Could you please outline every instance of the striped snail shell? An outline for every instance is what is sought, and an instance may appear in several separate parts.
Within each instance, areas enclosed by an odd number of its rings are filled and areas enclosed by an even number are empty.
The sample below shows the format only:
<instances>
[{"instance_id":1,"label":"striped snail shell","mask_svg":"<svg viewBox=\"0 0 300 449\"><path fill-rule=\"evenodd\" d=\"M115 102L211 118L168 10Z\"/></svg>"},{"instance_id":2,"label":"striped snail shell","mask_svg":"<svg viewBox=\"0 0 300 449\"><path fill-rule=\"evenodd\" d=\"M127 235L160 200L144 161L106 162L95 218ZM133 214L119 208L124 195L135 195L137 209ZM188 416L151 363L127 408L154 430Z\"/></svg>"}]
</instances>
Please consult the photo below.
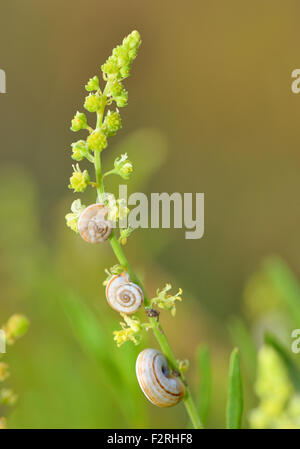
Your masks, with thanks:
<instances>
[{"instance_id":1,"label":"striped snail shell","mask_svg":"<svg viewBox=\"0 0 300 449\"><path fill-rule=\"evenodd\" d=\"M143 303L144 299L144 295L142 289L137 285L130 281L129 276L126 272L121 274L115 275L108 281L106 288L106 297L108 302L111 307L120 313L124 313L129 315L134 313L140 308Z\"/></svg>"},{"instance_id":2,"label":"striped snail shell","mask_svg":"<svg viewBox=\"0 0 300 449\"><path fill-rule=\"evenodd\" d=\"M90 243L99 243L107 240L111 233L112 229L112 222L106 219L108 212L107 208L101 203L97 203L89 206L80 214L78 221L78 229L81 236L84 240Z\"/></svg>"},{"instance_id":3,"label":"striped snail shell","mask_svg":"<svg viewBox=\"0 0 300 449\"><path fill-rule=\"evenodd\" d=\"M183 384L179 377L176 377L170 374L167 362L165 356L155 349L144 349L139 355L136 362L136 373L139 384L146 397L155 405L161 407L170 407L176 405L184 397L185 389Z\"/></svg>"}]
</instances>

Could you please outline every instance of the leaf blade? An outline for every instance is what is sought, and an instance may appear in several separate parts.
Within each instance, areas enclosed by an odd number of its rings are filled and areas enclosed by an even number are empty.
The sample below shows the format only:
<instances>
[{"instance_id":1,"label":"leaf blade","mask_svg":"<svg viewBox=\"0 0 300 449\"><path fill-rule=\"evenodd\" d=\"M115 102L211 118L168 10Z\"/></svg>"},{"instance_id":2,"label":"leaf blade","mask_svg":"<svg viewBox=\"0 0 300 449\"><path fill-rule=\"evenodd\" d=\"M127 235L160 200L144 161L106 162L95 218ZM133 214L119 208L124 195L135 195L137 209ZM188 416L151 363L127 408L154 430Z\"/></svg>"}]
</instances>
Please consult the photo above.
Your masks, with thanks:
<instances>
[{"instance_id":1,"label":"leaf blade","mask_svg":"<svg viewBox=\"0 0 300 449\"><path fill-rule=\"evenodd\" d=\"M264 336L264 340L266 344L272 347L277 353L280 357L284 364L289 374L291 380L296 390L300 392L300 369L293 360L285 347L274 335L267 331Z\"/></svg>"},{"instance_id":2,"label":"leaf blade","mask_svg":"<svg viewBox=\"0 0 300 449\"><path fill-rule=\"evenodd\" d=\"M266 260L263 265L264 270L274 286L281 296L289 311L291 319L296 323L300 323L300 286L298 281L296 277L287 264L283 260L278 257L273 257Z\"/></svg>"},{"instance_id":3,"label":"leaf blade","mask_svg":"<svg viewBox=\"0 0 300 449\"><path fill-rule=\"evenodd\" d=\"M246 368L246 372L253 381L256 375L256 371L257 357L256 348L251 335L242 319L234 315L229 321L228 327L231 338L232 344L237 345L238 343L241 353L241 358Z\"/></svg>"},{"instance_id":4,"label":"leaf blade","mask_svg":"<svg viewBox=\"0 0 300 449\"><path fill-rule=\"evenodd\" d=\"M236 347L231 353L229 371L229 378L228 395L226 411L226 425L227 429L240 429L242 424L243 403L243 399L242 380L240 366L240 360L239 351Z\"/></svg>"}]
</instances>

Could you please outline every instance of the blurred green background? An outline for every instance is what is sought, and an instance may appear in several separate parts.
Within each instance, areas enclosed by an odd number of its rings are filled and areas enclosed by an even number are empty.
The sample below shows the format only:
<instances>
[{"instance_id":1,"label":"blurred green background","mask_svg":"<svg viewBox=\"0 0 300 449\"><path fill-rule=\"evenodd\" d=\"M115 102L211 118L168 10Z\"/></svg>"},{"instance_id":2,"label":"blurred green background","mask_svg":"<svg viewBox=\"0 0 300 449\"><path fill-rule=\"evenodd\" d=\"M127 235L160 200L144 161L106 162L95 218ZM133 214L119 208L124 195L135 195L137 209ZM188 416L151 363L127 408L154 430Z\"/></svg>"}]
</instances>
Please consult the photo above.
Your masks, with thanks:
<instances>
[{"instance_id":1,"label":"blurred green background","mask_svg":"<svg viewBox=\"0 0 300 449\"><path fill-rule=\"evenodd\" d=\"M144 281L150 296L167 282L185 291L175 319L163 314L162 321L178 358L190 358L191 366L187 376L194 390L199 380L194 353L200 343L210 346L213 371L213 394L208 426L224 427L228 362L233 343L239 346L244 323L256 346L260 344L263 330L268 327L288 344L291 330L299 325L272 283L259 296L251 281L262 260L275 253L287 262L297 277L300 273L299 198L300 137L298 124L300 97L291 92L291 71L299 66L299 1L255 0L251 2L191 0L185 3L172 0L144 2L136 0L107 2L87 0L65 1L12 0L1 4L0 27L0 66L7 74L7 93L0 96L1 163L0 174L0 267L1 289L0 318L3 323L14 312L26 313L31 323L30 332L7 355L13 373L9 383L20 395L18 404L8 415L9 427L31 428L36 427L184 427L187 423L183 405L167 410L157 409L146 401L138 388L134 371L135 358L146 342L135 348L128 343L117 350L112 339L112 331L119 327L119 317L107 307L103 290L104 268L114 264L115 260L109 246L91 247L65 227L64 217L75 197L67 187L72 165L70 146L75 137L69 129L71 119L84 100L84 83L97 73L115 45L134 28L140 31L143 42L126 85L129 92L129 106L121 110L124 129L110 140L109 148L103 153L104 163L109 168L115 156L126 150L136 169L128 188L129 192L205 192L205 234L201 240L184 240L184 230L138 230L130 239L126 249L129 258ZM240 353L244 356L245 426L248 412L258 403L253 390L256 357L249 357L253 347ZM156 345L149 335L149 344Z\"/></svg>"}]
</instances>

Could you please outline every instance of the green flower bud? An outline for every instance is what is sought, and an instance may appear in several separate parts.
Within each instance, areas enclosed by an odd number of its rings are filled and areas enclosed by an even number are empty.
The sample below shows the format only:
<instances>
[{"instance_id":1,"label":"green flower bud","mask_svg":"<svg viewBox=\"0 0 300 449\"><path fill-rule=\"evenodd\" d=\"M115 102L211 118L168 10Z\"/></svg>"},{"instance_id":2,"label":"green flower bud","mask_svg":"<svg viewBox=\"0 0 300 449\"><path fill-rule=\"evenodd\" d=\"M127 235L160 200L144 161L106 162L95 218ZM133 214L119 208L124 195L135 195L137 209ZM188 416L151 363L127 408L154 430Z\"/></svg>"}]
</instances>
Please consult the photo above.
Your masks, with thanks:
<instances>
[{"instance_id":1,"label":"green flower bud","mask_svg":"<svg viewBox=\"0 0 300 449\"><path fill-rule=\"evenodd\" d=\"M80 113L78 110L77 112L73 119L72 120L70 129L75 132L80 130L82 129L86 129L87 127L87 119L84 113Z\"/></svg>"},{"instance_id":2,"label":"green flower bud","mask_svg":"<svg viewBox=\"0 0 300 449\"><path fill-rule=\"evenodd\" d=\"M75 200L74 200L71 205L71 211L75 214L79 216L81 213L86 207L86 206L81 204L81 200L79 199Z\"/></svg>"},{"instance_id":3,"label":"green flower bud","mask_svg":"<svg viewBox=\"0 0 300 449\"><path fill-rule=\"evenodd\" d=\"M99 78L97 76L93 76L95 77L89 79L88 83L85 85L85 89L89 92L98 90L99 88Z\"/></svg>"},{"instance_id":4,"label":"green flower bud","mask_svg":"<svg viewBox=\"0 0 300 449\"><path fill-rule=\"evenodd\" d=\"M7 342L11 344L14 343L15 339L17 339L23 336L27 331L29 326L29 322L27 318L26 317L22 315L17 314L12 316L11 316L7 323L4 327L4 330L6 334Z\"/></svg>"},{"instance_id":5,"label":"green flower bud","mask_svg":"<svg viewBox=\"0 0 300 449\"><path fill-rule=\"evenodd\" d=\"M74 201L73 202L71 206L71 213L68 213L65 217L66 221L66 225L71 228L74 232L79 233L77 223L78 223L78 219L81 213L86 207L86 206L81 204L81 201L82 200L78 199Z\"/></svg>"},{"instance_id":6,"label":"green flower bud","mask_svg":"<svg viewBox=\"0 0 300 449\"><path fill-rule=\"evenodd\" d=\"M123 94L119 96L114 98L114 99L116 103L117 107L123 107L127 106L128 100L128 94L126 90L124 89L122 93Z\"/></svg>"},{"instance_id":7,"label":"green flower bud","mask_svg":"<svg viewBox=\"0 0 300 449\"><path fill-rule=\"evenodd\" d=\"M127 154L123 154L120 158L116 158L114 164L115 169L118 175L119 174L123 179L127 180L129 179L131 174L133 171L133 167L132 163L128 160L128 158Z\"/></svg>"},{"instance_id":8,"label":"green flower bud","mask_svg":"<svg viewBox=\"0 0 300 449\"><path fill-rule=\"evenodd\" d=\"M102 151L107 145L107 139L105 135L102 131L96 130L91 134L90 134L87 140L87 143L89 147L92 151Z\"/></svg>"},{"instance_id":9,"label":"green flower bud","mask_svg":"<svg viewBox=\"0 0 300 449\"><path fill-rule=\"evenodd\" d=\"M139 33L137 30L133 30L128 36L123 39L123 43L122 41L123 46L127 47L130 49L136 49L136 51L141 44L141 38Z\"/></svg>"},{"instance_id":10,"label":"green flower bud","mask_svg":"<svg viewBox=\"0 0 300 449\"><path fill-rule=\"evenodd\" d=\"M128 237L130 236L134 229L130 228L126 228L128 229L121 229L120 234L119 241L121 244L122 245L126 245Z\"/></svg>"},{"instance_id":11,"label":"green flower bud","mask_svg":"<svg viewBox=\"0 0 300 449\"><path fill-rule=\"evenodd\" d=\"M119 68L128 64L129 64L129 61L128 50L122 46L119 45L114 49L112 53L113 57L115 57Z\"/></svg>"},{"instance_id":12,"label":"green flower bud","mask_svg":"<svg viewBox=\"0 0 300 449\"><path fill-rule=\"evenodd\" d=\"M121 83L122 82L115 81L111 83L109 88L110 92L110 93L113 97L117 97L121 95L123 92L124 88Z\"/></svg>"},{"instance_id":13,"label":"green flower bud","mask_svg":"<svg viewBox=\"0 0 300 449\"><path fill-rule=\"evenodd\" d=\"M128 94L127 92L119 81L115 81L111 83L109 88L110 94L116 103L118 107L123 107L127 105L128 99ZM125 71L129 70L128 66L120 69L120 73L126 74L125 73Z\"/></svg>"},{"instance_id":14,"label":"green flower bud","mask_svg":"<svg viewBox=\"0 0 300 449\"><path fill-rule=\"evenodd\" d=\"M77 222L78 224L78 216L75 216L77 215L73 213L69 213L65 215L66 225L72 230L77 233L79 232L78 229Z\"/></svg>"},{"instance_id":15,"label":"green flower bud","mask_svg":"<svg viewBox=\"0 0 300 449\"><path fill-rule=\"evenodd\" d=\"M100 109L101 103L101 99L98 95L92 94L91 94L85 98L84 108L90 112L95 112Z\"/></svg>"},{"instance_id":16,"label":"green flower bud","mask_svg":"<svg viewBox=\"0 0 300 449\"><path fill-rule=\"evenodd\" d=\"M73 153L71 157L75 160L78 161L80 161L84 159L88 152L88 148L87 144L84 140L80 140L71 144Z\"/></svg>"},{"instance_id":17,"label":"green flower bud","mask_svg":"<svg viewBox=\"0 0 300 449\"><path fill-rule=\"evenodd\" d=\"M120 74L123 79L129 77L130 75L130 66L128 65L126 65L120 68Z\"/></svg>"},{"instance_id":18,"label":"green flower bud","mask_svg":"<svg viewBox=\"0 0 300 449\"><path fill-rule=\"evenodd\" d=\"M137 50L138 49L134 48L128 51L129 60L130 59L132 61L136 58L137 54Z\"/></svg>"},{"instance_id":19,"label":"green flower bud","mask_svg":"<svg viewBox=\"0 0 300 449\"><path fill-rule=\"evenodd\" d=\"M177 360L177 365L180 372L182 373L186 372L189 368L189 360L185 359L186 360Z\"/></svg>"},{"instance_id":20,"label":"green flower bud","mask_svg":"<svg viewBox=\"0 0 300 449\"><path fill-rule=\"evenodd\" d=\"M102 127L103 131L106 136L112 136L116 134L116 133L122 126L120 114L116 111L114 112L108 111L107 115L106 116Z\"/></svg>"},{"instance_id":21,"label":"green flower bud","mask_svg":"<svg viewBox=\"0 0 300 449\"><path fill-rule=\"evenodd\" d=\"M73 166L73 171L74 169L72 176L70 177L70 181L69 188L74 190L74 192L84 192L90 180L90 178L87 170L84 170L82 173L78 164L75 166Z\"/></svg>"},{"instance_id":22,"label":"green flower bud","mask_svg":"<svg viewBox=\"0 0 300 449\"><path fill-rule=\"evenodd\" d=\"M117 74L119 69L117 61L115 57L111 56L107 59L107 60L101 67L102 71L107 74Z\"/></svg>"}]
</instances>

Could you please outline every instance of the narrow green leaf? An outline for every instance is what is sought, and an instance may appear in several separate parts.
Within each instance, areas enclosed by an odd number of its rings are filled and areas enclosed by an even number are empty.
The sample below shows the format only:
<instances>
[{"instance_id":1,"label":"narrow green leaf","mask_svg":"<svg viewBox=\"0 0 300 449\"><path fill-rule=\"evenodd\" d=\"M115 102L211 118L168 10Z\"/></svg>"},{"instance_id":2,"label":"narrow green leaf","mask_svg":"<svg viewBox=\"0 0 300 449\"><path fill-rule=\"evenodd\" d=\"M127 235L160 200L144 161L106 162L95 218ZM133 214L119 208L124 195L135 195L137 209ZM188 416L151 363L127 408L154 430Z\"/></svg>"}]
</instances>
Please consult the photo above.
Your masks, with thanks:
<instances>
[{"instance_id":1,"label":"narrow green leaf","mask_svg":"<svg viewBox=\"0 0 300 449\"><path fill-rule=\"evenodd\" d=\"M275 349L278 354L286 367L289 373L290 378L293 383L296 390L300 392L300 369L292 359L285 346L271 333L267 332L264 336L265 343L269 345L274 349Z\"/></svg>"},{"instance_id":2,"label":"narrow green leaf","mask_svg":"<svg viewBox=\"0 0 300 449\"><path fill-rule=\"evenodd\" d=\"M241 428L242 423L243 401L242 380L241 376L240 363L239 351L236 347L232 352L230 359L229 376L228 397L227 401L226 416L227 429L237 429Z\"/></svg>"},{"instance_id":3,"label":"narrow green leaf","mask_svg":"<svg viewBox=\"0 0 300 449\"><path fill-rule=\"evenodd\" d=\"M113 352L114 343L111 334L107 334L103 329L104 322L100 323L98 317L93 312L75 293L66 291L63 300L63 307L72 327L77 340L85 352L87 354L99 364L101 376L106 388L110 391L115 402L113 406L117 406L126 418L130 426L140 425L146 420L144 410L139 404L136 394L138 387L135 377L132 373L128 382L129 376L124 373L118 362L113 356ZM127 362L129 362L130 352L132 357L133 367L131 373L134 372L134 355L131 351L127 352Z\"/></svg>"},{"instance_id":4,"label":"narrow green leaf","mask_svg":"<svg viewBox=\"0 0 300 449\"><path fill-rule=\"evenodd\" d=\"M242 360L245 365L247 372L252 379L255 379L256 373L256 368L257 358L255 345L253 341L252 337L243 320L238 317L232 317L229 322L228 326L232 341L234 345L238 345L240 349L241 355Z\"/></svg>"},{"instance_id":5,"label":"narrow green leaf","mask_svg":"<svg viewBox=\"0 0 300 449\"><path fill-rule=\"evenodd\" d=\"M199 347L197 351L197 359L199 380L199 384L197 398L197 406L201 420L204 425L206 424L209 412L211 400L212 381L212 377L211 362L209 350L206 346L202 347Z\"/></svg>"},{"instance_id":6,"label":"narrow green leaf","mask_svg":"<svg viewBox=\"0 0 300 449\"><path fill-rule=\"evenodd\" d=\"M275 287L279 293L283 300L287 306L291 316L292 320L296 323L300 323L300 286L296 278L288 266L284 261L277 257L273 257L266 260L263 265L264 270L269 277Z\"/></svg>"}]
</instances>

